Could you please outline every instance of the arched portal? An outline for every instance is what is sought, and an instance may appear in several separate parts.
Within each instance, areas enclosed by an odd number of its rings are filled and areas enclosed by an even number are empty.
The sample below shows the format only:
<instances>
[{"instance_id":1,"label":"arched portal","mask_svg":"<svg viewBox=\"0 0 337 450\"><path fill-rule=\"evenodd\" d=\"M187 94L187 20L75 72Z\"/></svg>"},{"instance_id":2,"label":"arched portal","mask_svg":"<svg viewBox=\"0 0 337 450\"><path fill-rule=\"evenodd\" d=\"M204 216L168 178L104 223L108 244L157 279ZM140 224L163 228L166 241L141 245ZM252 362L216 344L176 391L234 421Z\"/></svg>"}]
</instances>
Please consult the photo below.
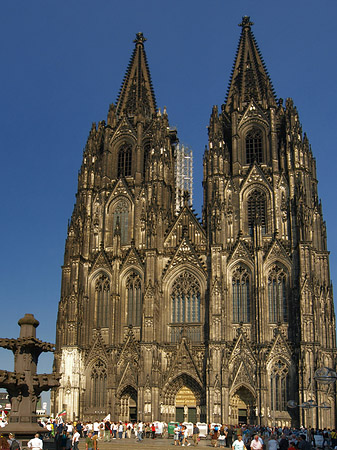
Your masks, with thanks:
<instances>
[{"instance_id":1,"label":"arched portal","mask_svg":"<svg viewBox=\"0 0 337 450\"><path fill-rule=\"evenodd\" d=\"M240 386L231 394L230 399L229 410L230 420L232 424L237 424L241 423L250 424L257 424L256 409L256 399L255 395L251 391L251 390L244 386Z\"/></svg>"},{"instance_id":2,"label":"arched portal","mask_svg":"<svg viewBox=\"0 0 337 450\"><path fill-rule=\"evenodd\" d=\"M130 422L137 421L137 393L136 389L131 386L126 386L123 390L120 397L120 420L124 422Z\"/></svg>"},{"instance_id":3,"label":"arched portal","mask_svg":"<svg viewBox=\"0 0 337 450\"><path fill-rule=\"evenodd\" d=\"M187 386L183 386L178 392L175 399L175 404L176 414L175 420L178 422L183 422L185 421L195 423L196 421L196 398L193 392Z\"/></svg>"},{"instance_id":4,"label":"arched portal","mask_svg":"<svg viewBox=\"0 0 337 450\"><path fill-rule=\"evenodd\" d=\"M188 374L181 374L168 383L164 388L161 397L161 419L167 423L173 421L177 421L181 422L186 421L190 422L205 421L205 394L203 386L198 381Z\"/></svg>"}]
</instances>

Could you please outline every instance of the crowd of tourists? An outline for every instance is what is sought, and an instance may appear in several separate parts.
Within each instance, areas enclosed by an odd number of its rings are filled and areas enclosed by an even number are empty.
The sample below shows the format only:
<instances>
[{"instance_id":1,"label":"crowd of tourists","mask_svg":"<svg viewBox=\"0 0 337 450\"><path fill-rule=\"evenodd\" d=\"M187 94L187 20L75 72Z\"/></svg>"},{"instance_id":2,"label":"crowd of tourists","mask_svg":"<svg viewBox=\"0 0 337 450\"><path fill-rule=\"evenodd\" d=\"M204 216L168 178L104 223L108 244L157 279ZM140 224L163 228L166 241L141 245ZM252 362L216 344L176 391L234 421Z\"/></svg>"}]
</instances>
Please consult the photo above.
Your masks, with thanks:
<instances>
[{"instance_id":1,"label":"crowd of tourists","mask_svg":"<svg viewBox=\"0 0 337 450\"><path fill-rule=\"evenodd\" d=\"M241 426L230 426L218 424L204 424L176 423L167 425L163 422L146 423L141 421L133 422L112 421L105 419L101 421L89 422L75 422L59 423L49 420L41 425L47 428L49 437L54 437L57 450L78 450L79 439L84 439L86 444L86 450L97 450L97 441L110 442L121 439L134 439L141 443L143 439L172 438L175 446L198 446L200 439L210 439L211 447L226 447L235 450L310 450L316 448L337 450L337 435L336 430L307 428L267 427L245 425Z\"/></svg>"},{"instance_id":2,"label":"crowd of tourists","mask_svg":"<svg viewBox=\"0 0 337 450\"><path fill-rule=\"evenodd\" d=\"M239 426L228 426L219 424L183 423L171 423L157 422L147 423L140 421L134 423L130 422L113 422L106 419L99 422L66 422L51 419L44 421L40 421L41 428L41 437L55 439L56 450L78 450L80 439L84 440L86 450L98 450L98 441L107 442L123 439L134 439L141 443L144 439L173 438L172 444L176 446L198 446L201 439L209 439L211 447L226 447L232 450L312 450L316 448L337 450L337 433L335 429L291 428L251 426L247 425ZM0 436L0 450L21 450L13 434L9 434L8 438ZM43 442L37 434L34 439L27 445L33 449L43 449Z\"/></svg>"}]
</instances>

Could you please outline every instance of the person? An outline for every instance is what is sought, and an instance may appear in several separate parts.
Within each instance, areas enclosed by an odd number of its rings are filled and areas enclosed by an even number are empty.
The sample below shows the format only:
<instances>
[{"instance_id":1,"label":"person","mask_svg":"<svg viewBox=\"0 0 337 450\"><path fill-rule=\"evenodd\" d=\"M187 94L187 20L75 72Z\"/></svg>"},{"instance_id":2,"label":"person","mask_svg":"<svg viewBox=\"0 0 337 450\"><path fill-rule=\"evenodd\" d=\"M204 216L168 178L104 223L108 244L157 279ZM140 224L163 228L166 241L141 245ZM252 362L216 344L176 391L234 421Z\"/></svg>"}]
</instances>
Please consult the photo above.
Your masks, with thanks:
<instances>
[{"instance_id":1,"label":"person","mask_svg":"<svg viewBox=\"0 0 337 450\"><path fill-rule=\"evenodd\" d=\"M151 429L152 439L155 439L155 425L153 422L151 425Z\"/></svg>"},{"instance_id":2,"label":"person","mask_svg":"<svg viewBox=\"0 0 337 450\"><path fill-rule=\"evenodd\" d=\"M281 440L279 442L279 450L288 450L289 444L288 440L285 435L286 434L282 434Z\"/></svg>"},{"instance_id":3,"label":"person","mask_svg":"<svg viewBox=\"0 0 337 450\"><path fill-rule=\"evenodd\" d=\"M85 442L86 446L86 450L93 450L94 446L94 443L92 437L92 432L89 432L86 438Z\"/></svg>"},{"instance_id":4,"label":"person","mask_svg":"<svg viewBox=\"0 0 337 450\"><path fill-rule=\"evenodd\" d=\"M176 425L174 429L174 444L175 446L180 445L180 441L179 439L180 433L180 429L179 425Z\"/></svg>"},{"instance_id":5,"label":"person","mask_svg":"<svg viewBox=\"0 0 337 450\"><path fill-rule=\"evenodd\" d=\"M267 444L267 449L270 450L278 450L279 446L278 442L275 435L271 435L271 436Z\"/></svg>"},{"instance_id":6,"label":"person","mask_svg":"<svg viewBox=\"0 0 337 450\"><path fill-rule=\"evenodd\" d=\"M28 444L28 448L32 449L33 450L42 450L43 448L43 442L40 438L40 437L39 433L36 433L34 438L29 441Z\"/></svg>"},{"instance_id":7,"label":"person","mask_svg":"<svg viewBox=\"0 0 337 450\"><path fill-rule=\"evenodd\" d=\"M215 425L213 429L212 429L210 433L211 435L211 443L212 447L217 447L217 442L219 433L218 430L218 426Z\"/></svg>"},{"instance_id":8,"label":"person","mask_svg":"<svg viewBox=\"0 0 337 450\"><path fill-rule=\"evenodd\" d=\"M231 426L229 426L229 428L227 430L227 435L226 444L227 444L226 446L230 448L232 446L233 440L233 430Z\"/></svg>"},{"instance_id":9,"label":"person","mask_svg":"<svg viewBox=\"0 0 337 450\"><path fill-rule=\"evenodd\" d=\"M9 433L9 437L8 441L10 446L10 450L20 450L20 443L15 439L15 435L13 433Z\"/></svg>"},{"instance_id":10,"label":"person","mask_svg":"<svg viewBox=\"0 0 337 450\"><path fill-rule=\"evenodd\" d=\"M263 446L263 442L262 444L261 442L258 435L255 435L253 440L251 441L250 448L253 450L262 450Z\"/></svg>"},{"instance_id":11,"label":"person","mask_svg":"<svg viewBox=\"0 0 337 450\"><path fill-rule=\"evenodd\" d=\"M237 437L237 439L233 442L232 446L232 450L246 450L246 447L242 439L242 435L240 433Z\"/></svg>"},{"instance_id":12,"label":"person","mask_svg":"<svg viewBox=\"0 0 337 450\"><path fill-rule=\"evenodd\" d=\"M138 442L141 442L143 438L143 424L141 420L138 424L137 430L137 434Z\"/></svg>"},{"instance_id":13,"label":"person","mask_svg":"<svg viewBox=\"0 0 337 450\"><path fill-rule=\"evenodd\" d=\"M226 436L226 432L224 426L222 425L220 429L218 439L219 443L219 447L224 447L225 445Z\"/></svg>"},{"instance_id":14,"label":"person","mask_svg":"<svg viewBox=\"0 0 337 450\"><path fill-rule=\"evenodd\" d=\"M78 450L78 446L80 437L80 434L77 428L76 429L76 430L72 438L72 442L73 450Z\"/></svg>"},{"instance_id":15,"label":"person","mask_svg":"<svg viewBox=\"0 0 337 450\"><path fill-rule=\"evenodd\" d=\"M194 446L197 446L198 444L200 431L198 426L194 423L193 429L193 433L192 437L194 444Z\"/></svg>"},{"instance_id":16,"label":"person","mask_svg":"<svg viewBox=\"0 0 337 450\"><path fill-rule=\"evenodd\" d=\"M187 447L188 446L192 445L188 442L188 430L186 426L184 426L183 431L183 437L182 446L185 446L187 443Z\"/></svg>"},{"instance_id":17,"label":"person","mask_svg":"<svg viewBox=\"0 0 337 450\"><path fill-rule=\"evenodd\" d=\"M10 445L7 439L3 436L1 436L0 439L0 450L8 450L10 449Z\"/></svg>"},{"instance_id":18,"label":"person","mask_svg":"<svg viewBox=\"0 0 337 450\"><path fill-rule=\"evenodd\" d=\"M104 423L104 441L110 442L111 438L110 429L111 425L109 420L106 420Z\"/></svg>"}]
</instances>

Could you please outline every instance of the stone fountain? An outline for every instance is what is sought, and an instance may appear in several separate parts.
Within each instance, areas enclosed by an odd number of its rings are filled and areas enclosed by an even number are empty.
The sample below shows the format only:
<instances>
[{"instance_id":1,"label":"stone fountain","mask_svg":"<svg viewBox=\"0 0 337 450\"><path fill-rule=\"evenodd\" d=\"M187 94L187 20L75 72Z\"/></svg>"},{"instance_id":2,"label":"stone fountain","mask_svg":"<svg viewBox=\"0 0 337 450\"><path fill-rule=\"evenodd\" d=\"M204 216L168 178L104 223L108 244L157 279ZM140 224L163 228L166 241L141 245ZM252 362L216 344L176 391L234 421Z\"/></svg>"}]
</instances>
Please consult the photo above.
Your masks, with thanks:
<instances>
[{"instance_id":1,"label":"stone fountain","mask_svg":"<svg viewBox=\"0 0 337 450\"><path fill-rule=\"evenodd\" d=\"M8 349L12 351L14 355L14 372L9 372L5 370L0 370L0 388L5 388L9 395L11 403L11 410L8 425L1 431L7 433L12 432L20 439L28 439L38 432L45 431L38 424L38 418L36 414L36 408L39 397L42 391L48 391L50 388L59 386L60 374L37 374L37 365L39 356L43 352L54 352L54 344L43 342L36 338L36 329L40 322L31 314L25 314L25 316L18 321L20 328L20 335L18 339L12 339L0 338L0 347Z\"/></svg>"}]
</instances>

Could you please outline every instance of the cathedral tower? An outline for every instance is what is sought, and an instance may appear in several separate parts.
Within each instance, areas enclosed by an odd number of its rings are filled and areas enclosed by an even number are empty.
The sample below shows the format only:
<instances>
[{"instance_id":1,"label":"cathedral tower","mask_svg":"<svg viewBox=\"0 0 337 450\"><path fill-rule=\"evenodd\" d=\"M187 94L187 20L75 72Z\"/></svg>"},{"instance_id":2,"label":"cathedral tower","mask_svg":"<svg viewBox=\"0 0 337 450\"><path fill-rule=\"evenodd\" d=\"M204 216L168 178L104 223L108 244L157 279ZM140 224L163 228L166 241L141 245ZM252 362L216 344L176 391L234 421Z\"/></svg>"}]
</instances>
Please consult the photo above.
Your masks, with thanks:
<instances>
[{"instance_id":1,"label":"cathedral tower","mask_svg":"<svg viewBox=\"0 0 337 450\"><path fill-rule=\"evenodd\" d=\"M145 37L139 32L116 105L110 105L107 120L92 126L83 155L75 207L68 228L57 327L55 369L63 374L60 387L53 394L54 411L66 409L68 419L100 419L110 413L113 420L207 421L234 424L241 422L288 425L295 424L335 426L335 390L313 379L315 370L324 366L336 368L335 324L325 226L318 197L315 162L307 137L303 135L297 111L291 99L277 99L252 31L249 17L244 17L240 25L242 30L226 100L220 111L213 106L208 132L209 141L204 156L204 199L202 224L195 216L187 194L177 208L176 193L181 183L177 178L178 140L176 131L170 128L167 113L157 109L144 47ZM327 405L330 409L317 408L309 410L288 407L310 401Z\"/></svg>"}]
</instances>

